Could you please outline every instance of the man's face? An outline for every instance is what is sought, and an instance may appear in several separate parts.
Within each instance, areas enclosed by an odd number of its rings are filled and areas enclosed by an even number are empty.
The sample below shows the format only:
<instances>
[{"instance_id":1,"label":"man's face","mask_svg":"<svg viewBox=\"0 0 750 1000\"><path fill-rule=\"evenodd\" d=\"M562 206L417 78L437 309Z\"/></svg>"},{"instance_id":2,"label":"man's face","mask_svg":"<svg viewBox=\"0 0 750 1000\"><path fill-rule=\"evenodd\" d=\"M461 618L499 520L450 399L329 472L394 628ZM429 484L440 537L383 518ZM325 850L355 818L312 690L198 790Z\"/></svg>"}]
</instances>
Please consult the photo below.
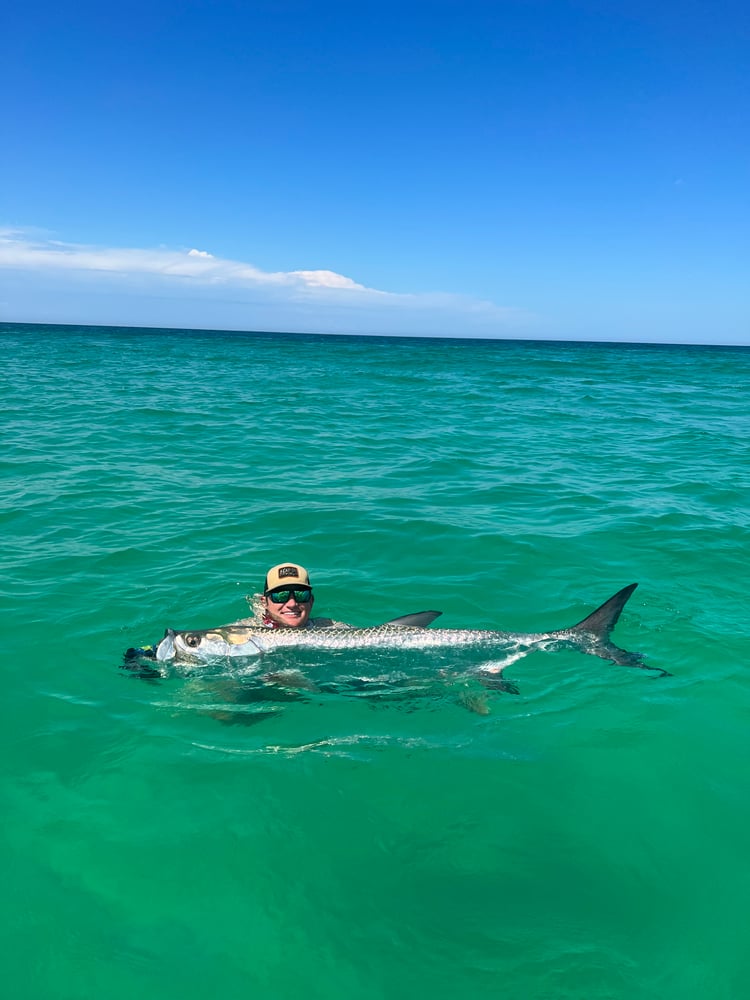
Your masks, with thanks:
<instances>
[{"instance_id":1,"label":"man's face","mask_svg":"<svg viewBox=\"0 0 750 1000\"><path fill-rule=\"evenodd\" d=\"M302 627L308 622L314 601L312 593L309 588L289 586L277 588L264 596L263 601L267 616L273 621L283 626L290 627Z\"/></svg>"}]
</instances>

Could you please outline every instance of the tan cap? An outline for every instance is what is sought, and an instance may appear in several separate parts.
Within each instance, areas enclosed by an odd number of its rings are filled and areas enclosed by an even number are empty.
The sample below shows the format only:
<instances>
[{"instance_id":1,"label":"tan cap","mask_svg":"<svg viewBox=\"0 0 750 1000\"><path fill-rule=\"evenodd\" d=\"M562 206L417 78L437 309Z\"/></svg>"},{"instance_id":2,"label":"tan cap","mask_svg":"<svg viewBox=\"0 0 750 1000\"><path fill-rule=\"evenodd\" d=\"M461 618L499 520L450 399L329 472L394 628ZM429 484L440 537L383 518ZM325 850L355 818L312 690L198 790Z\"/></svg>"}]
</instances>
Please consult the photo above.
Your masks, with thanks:
<instances>
[{"instance_id":1,"label":"tan cap","mask_svg":"<svg viewBox=\"0 0 750 1000\"><path fill-rule=\"evenodd\" d=\"M266 578L264 592L291 585L305 586L310 587L309 575L306 569L300 565L289 563L283 563L271 568L268 572Z\"/></svg>"}]
</instances>

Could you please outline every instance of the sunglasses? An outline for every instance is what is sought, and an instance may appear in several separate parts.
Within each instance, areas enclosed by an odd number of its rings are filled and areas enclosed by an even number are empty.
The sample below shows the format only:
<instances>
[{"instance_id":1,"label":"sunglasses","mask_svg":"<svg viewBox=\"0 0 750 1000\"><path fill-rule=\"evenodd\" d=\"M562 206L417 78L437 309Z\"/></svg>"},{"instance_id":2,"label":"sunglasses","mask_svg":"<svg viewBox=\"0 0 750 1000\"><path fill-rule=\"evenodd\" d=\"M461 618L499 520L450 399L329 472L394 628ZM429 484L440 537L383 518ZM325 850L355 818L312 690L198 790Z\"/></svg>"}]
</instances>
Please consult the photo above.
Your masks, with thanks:
<instances>
[{"instance_id":1,"label":"sunglasses","mask_svg":"<svg viewBox=\"0 0 750 1000\"><path fill-rule=\"evenodd\" d=\"M278 604L285 604L292 598L295 603L302 604L311 601L312 593L310 588L284 588L268 591L265 596L272 602Z\"/></svg>"}]
</instances>

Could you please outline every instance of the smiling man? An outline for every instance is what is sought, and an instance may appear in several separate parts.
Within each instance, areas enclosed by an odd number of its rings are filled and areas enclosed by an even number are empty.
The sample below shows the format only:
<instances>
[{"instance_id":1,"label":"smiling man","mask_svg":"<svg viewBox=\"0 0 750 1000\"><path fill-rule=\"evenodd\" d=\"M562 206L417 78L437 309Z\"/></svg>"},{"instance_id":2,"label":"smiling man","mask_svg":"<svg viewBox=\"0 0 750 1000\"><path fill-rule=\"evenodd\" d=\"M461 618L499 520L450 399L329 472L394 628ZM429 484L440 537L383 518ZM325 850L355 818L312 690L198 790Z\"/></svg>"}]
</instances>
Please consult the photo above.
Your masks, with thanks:
<instances>
[{"instance_id":1,"label":"smiling man","mask_svg":"<svg viewBox=\"0 0 750 1000\"><path fill-rule=\"evenodd\" d=\"M264 611L263 624L271 628L287 627L300 628L308 625L314 600L308 573L302 566L290 563L283 563L269 569L266 577L262 600Z\"/></svg>"}]
</instances>

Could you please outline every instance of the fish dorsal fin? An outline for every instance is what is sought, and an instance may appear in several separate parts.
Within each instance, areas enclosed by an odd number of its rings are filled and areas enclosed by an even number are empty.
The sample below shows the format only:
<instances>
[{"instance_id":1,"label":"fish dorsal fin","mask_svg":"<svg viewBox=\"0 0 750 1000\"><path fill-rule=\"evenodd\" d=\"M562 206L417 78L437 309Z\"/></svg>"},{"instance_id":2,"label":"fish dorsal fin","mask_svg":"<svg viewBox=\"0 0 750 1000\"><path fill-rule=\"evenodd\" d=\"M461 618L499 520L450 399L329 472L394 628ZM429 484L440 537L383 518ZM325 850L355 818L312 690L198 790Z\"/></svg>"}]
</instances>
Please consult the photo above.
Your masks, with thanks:
<instances>
[{"instance_id":1,"label":"fish dorsal fin","mask_svg":"<svg viewBox=\"0 0 750 1000\"><path fill-rule=\"evenodd\" d=\"M422 611L416 613L408 614L388 621L383 624L406 627L427 627L438 617L443 613L439 611Z\"/></svg>"}]
</instances>

